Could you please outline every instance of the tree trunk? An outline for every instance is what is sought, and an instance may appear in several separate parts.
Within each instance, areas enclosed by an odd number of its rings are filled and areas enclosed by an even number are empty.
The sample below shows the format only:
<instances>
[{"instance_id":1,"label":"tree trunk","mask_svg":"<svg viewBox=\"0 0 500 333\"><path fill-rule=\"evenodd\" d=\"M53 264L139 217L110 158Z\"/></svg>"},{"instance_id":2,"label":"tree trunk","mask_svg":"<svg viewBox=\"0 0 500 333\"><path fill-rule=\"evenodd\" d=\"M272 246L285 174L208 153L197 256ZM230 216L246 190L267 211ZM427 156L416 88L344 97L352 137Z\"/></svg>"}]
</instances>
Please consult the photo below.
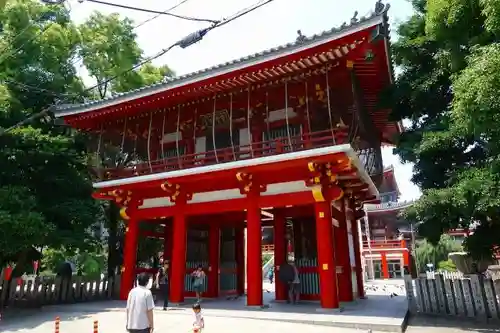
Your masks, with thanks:
<instances>
[{"instance_id":1,"label":"tree trunk","mask_svg":"<svg viewBox=\"0 0 500 333\"><path fill-rule=\"evenodd\" d=\"M11 279L14 278L21 277L23 274L25 270L27 262L27 258L29 250L23 250L19 255L15 266L12 272Z\"/></svg>"}]
</instances>

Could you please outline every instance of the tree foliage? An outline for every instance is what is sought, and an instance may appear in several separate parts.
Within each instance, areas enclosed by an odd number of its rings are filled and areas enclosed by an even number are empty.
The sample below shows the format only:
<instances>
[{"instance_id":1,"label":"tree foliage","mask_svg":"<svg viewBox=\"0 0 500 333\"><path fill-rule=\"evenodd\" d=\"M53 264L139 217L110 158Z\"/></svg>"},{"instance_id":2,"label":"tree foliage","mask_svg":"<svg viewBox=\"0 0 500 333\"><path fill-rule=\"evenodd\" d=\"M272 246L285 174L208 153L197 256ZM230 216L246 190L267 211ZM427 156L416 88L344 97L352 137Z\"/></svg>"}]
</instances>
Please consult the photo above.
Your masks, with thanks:
<instances>
[{"instance_id":1,"label":"tree foliage","mask_svg":"<svg viewBox=\"0 0 500 333\"><path fill-rule=\"evenodd\" d=\"M90 76L99 83L104 83L115 77L118 77L110 83L103 84L98 91L98 97L103 98L107 96L160 82L166 78L174 75L173 71L167 66L156 67L152 63L147 63L136 70L130 71L128 70L144 61L144 55L137 43L132 21L128 19L122 19L116 14L105 16L96 12L89 17L79 28L82 35L82 42L80 53L84 64L89 71ZM116 273L121 263L121 254L123 247L123 222L119 215L119 210L114 202L109 202L104 205L106 212L106 226L109 234L107 243L108 253L108 276ZM150 249L153 253L158 251L161 242L151 239L145 239L140 248ZM120 161L125 164L128 159L119 159L109 155L121 153L111 150L103 154L114 161ZM115 165L116 168L125 167L125 165Z\"/></svg>"},{"instance_id":2,"label":"tree foliage","mask_svg":"<svg viewBox=\"0 0 500 333\"><path fill-rule=\"evenodd\" d=\"M475 227L475 232L465 242L466 249L476 258L489 258L500 240L499 202L500 186L499 170L500 144L500 103L497 96L500 86L500 41L498 37L500 26L498 1L477 0L412 0L416 12L411 18L398 27L399 40L393 45L394 60L401 70L389 98L395 119L410 119L412 124L402 136L395 151L404 162L413 162L415 166L413 180L423 191L423 195L417 203L405 212L407 218L416 222L422 222L420 233L436 245L444 232L450 229Z\"/></svg>"},{"instance_id":3,"label":"tree foliage","mask_svg":"<svg viewBox=\"0 0 500 333\"><path fill-rule=\"evenodd\" d=\"M92 190L85 160L85 149L78 136L65 134L60 129L36 123L31 127L26 127L0 136L0 216L1 231L0 238L0 262L7 256L14 255L43 245L77 247L85 248L92 241L85 231L94 222L99 209L90 196ZM0 16L4 27L0 40L0 79L3 84L0 90L0 99L2 106L0 113L0 126L10 126L56 102L61 95L79 93L84 88L71 62L79 42L76 26L70 21L67 11L62 6L45 6L35 1L10 1Z\"/></svg>"},{"instance_id":4,"label":"tree foliage","mask_svg":"<svg viewBox=\"0 0 500 333\"><path fill-rule=\"evenodd\" d=\"M59 102L81 102L85 98L98 98L161 81L166 76L173 74L167 66L158 67L148 64L139 69L122 74L143 60L142 50L137 46L131 20L122 19L116 14L108 16L96 13L80 26L75 25L71 20L68 12L63 5L46 5L34 0L11 0L0 14L3 29L0 35L0 127L8 127ZM44 247L84 254L95 249L96 240L89 230L104 218L102 206L91 197L92 186L84 135L71 133L60 127L36 122L31 125L0 136L0 238L0 265L7 259L36 247ZM97 95L91 92L84 96L85 84L75 68L79 61L83 62L91 76L99 83L118 75L112 84L104 85ZM107 217L115 227L119 220L116 209ZM116 251L120 251L120 246L115 244Z\"/></svg>"},{"instance_id":5,"label":"tree foliage","mask_svg":"<svg viewBox=\"0 0 500 333\"><path fill-rule=\"evenodd\" d=\"M427 264L432 264L435 269L439 267L439 263L443 262L448 260L448 254L452 252L457 252L462 251L462 246L457 242L448 236L446 235L442 235L436 244L431 243L426 240L419 240L416 245L414 255L418 272L425 272L426 270Z\"/></svg>"}]
</instances>

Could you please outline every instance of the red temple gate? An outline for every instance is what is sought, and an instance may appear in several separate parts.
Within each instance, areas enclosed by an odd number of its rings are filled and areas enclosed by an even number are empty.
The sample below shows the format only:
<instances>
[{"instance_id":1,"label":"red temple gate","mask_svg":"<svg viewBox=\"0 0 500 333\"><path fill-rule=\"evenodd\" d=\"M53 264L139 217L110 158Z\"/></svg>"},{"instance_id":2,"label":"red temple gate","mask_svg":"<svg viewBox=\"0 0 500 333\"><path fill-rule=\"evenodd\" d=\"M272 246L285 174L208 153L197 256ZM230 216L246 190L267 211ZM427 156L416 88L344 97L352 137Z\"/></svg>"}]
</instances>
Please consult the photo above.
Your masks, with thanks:
<instances>
[{"instance_id":1,"label":"red temple gate","mask_svg":"<svg viewBox=\"0 0 500 333\"><path fill-rule=\"evenodd\" d=\"M287 244L292 241L295 263L299 266L302 298L320 301L323 308L337 308L340 301L350 301L363 295L357 224L363 213L361 208L364 202L378 202L376 183L382 174L381 144L390 144L401 128L399 124L388 121L389 110L378 108L377 96L392 80L387 51L388 39L387 8L378 8L371 16L311 38L300 39L295 43L116 97L76 106L63 107L57 113L67 124L93 134L97 180L94 185L96 198L115 201L121 208L121 215L127 222L121 297L126 298L135 277L140 222L165 225L159 234L165 239L165 258L170 260L170 297L172 303L179 303L192 294L189 273L200 264L208 277L203 291L209 297L243 293L247 282L247 305L263 306L262 275L262 225L273 225L275 264L277 270L288 260ZM285 285L276 280L276 300L285 300ZM287 223L292 225L293 235L287 233Z\"/></svg>"}]
</instances>

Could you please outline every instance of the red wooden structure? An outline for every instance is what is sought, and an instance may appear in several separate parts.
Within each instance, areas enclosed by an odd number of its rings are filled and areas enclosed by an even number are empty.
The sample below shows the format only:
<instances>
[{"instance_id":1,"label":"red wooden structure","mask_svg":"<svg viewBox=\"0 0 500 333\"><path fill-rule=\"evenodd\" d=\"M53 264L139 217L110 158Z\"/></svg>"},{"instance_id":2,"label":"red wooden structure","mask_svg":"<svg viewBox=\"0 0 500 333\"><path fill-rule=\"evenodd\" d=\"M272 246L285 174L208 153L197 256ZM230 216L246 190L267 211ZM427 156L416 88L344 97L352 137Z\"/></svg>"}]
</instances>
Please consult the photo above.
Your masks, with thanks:
<instances>
[{"instance_id":1,"label":"red wooden structure","mask_svg":"<svg viewBox=\"0 0 500 333\"><path fill-rule=\"evenodd\" d=\"M363 216L362 203L378 201L376 184L382 175L381 144L391 144L401 128L399 124L388 121L389 110L378 107L378 95L392 80L388 48L387 6L378 4L373 14L309 38L299 36L296 42L148 87L99 101L61 107L57 113L69 126L93 134L90 144L95 147L95 169L99 179L94 183L96 199L116 201L127 224L121 296L125 299L136 274L136 252L139 235L165 238L165 257L170 260L170 295L172 303L181 302L192 293L188 273L198 265L204 266L208 276L205 294L209 298L229 293L243 293L247 280L247 305L262 306L262 225L274 226L274 249L276 270L287 260L287 244L293 242L295 259L300 271L303 298L320 300L323 308L337 308L340 301L349 301L364 294L356 223ZM286 296L285 286L277 280L276 298L283 301ZM141 231L144 224L159 226L153 231Z\"/></svg>"}]
</instances>

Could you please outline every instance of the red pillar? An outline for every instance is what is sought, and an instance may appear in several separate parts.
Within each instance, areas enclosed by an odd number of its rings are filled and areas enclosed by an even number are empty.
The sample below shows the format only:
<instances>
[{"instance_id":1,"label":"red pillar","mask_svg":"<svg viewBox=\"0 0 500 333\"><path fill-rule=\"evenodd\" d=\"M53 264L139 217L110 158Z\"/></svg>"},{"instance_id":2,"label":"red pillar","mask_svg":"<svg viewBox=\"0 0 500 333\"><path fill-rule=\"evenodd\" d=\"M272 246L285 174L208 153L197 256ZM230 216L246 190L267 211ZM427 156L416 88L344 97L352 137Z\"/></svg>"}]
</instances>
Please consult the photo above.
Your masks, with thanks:
<instances>
[{"instance_id":1,"label":"red pillar","mask_svg":"<svg viewBox=\"0 0 500 333\"><path fill-rule=\"evenodd\" d=\"M359 298L365 298L364 288L363 273L363 268L361 260L358 225L359 221L354 219L354 209L352 213L353 218L351 220L351 226L353 241L354 252L356 275L356 279L358 295ZM350 207L355 208L351 204Z\"/></svg>"},{"instance_id":2,"label":"red pillar","mask_svg":"<svg viewBox=\"0 0 500 333\"><path fill-rule=\"evenodd\" d=\"M163 256L164 260L169 260L169 262L172 258L172 226L173 228L172 223L171 221L165 221L164 232L164 249Z\"/></svg>"},{"instance_id":3,"label":"red pillar","mask_svg":"<svg viewBox=\"0 0 500 333\"><path fill-rule=\"evenodd\" d=\"M287 256L286 225L285 217L282 210L274 210L274 262L275 272L276 278L274 279L275 283L275 296L276 300L283 301L287 299L287 289L285 284L277 277L279 270L280 266L286 263Z\"/></svg>"},{"instance_id":4,"label":"red pillar","mask_svg":"<svg viewBox=\"0 0 500 333\"><path fill-rule=\"evenodd\" d=\"M258 156L262 156L262 142L263 138L262 133L262 127L260 123L256 124L254 129L253 129L251 134L252 136L251 141L252 139L252 147L254 151L254 155L258 157Z\"/></svg>"},{"instance_id":5,"label":"red pillar","mask_svg":"<svg viewBox=\"0 0 500 333\"><path fill-rule=\"evenodd\" d=\"M409 271L406 273L411 274L410 261L410 254L406 244L406 240L401 240L401 246L403 249L403 266Z\"/></svg>"},{"instance_id":6,"label":"red pillar","mask_svg":"<svg viewBox=\"0 0 500 333\"><path fill-rule=\"evenodd\" d=\"M262 241L261 226L261 212L258 203L258 193L251 193L246 197L248 198L247 213L247 306L263 306L262 269L262 249L261 245Z\"/></svg>"},{"instance_id":7,"label":"red pillar","mask_svg":"<svg viewBox=\"0 0 500 333\"><path fill-rule=\"evenodd\" d=\"M187 245L186 234L186 221L183 207L177 206L173 222L173 243L172 252L171 269L170 292L170 301L173 303L182 303L184 300L184 282L186 267L186 249Z\"/></svg>"},{"instance_id":8,"label":"red pillar","mask_svg":"<svg viewBox=\"0 0 500 333\"><path fill-rule=\"evenodd\" d=\"M173 227L172 223L170 220L166 221L165 220L164 233L164 248L163 257L164 261L168 261L169 265L169 268L167 272L168 278L170 282L171 275L171 271L170 267L172 258L172 242L173 236L172 238Z\"/></svg>"},{"instance_id":9,"label":"red pillar","mask_svg":"<svg viewBox=\"0 0 500 333\"><path fill-rule=\"evenodd\" d=\"M339 308L339 301L337 291L337 287L336 266L334 249L333 244L333 231L331 211L331 202L328 200L321 202L316 202L315 205L316 230L317 234L317 242L320 288L320 302L322 308Z\"/></svg>"},{"instance_id":10,"label":"red pillar","mask_svg":"<svg viewBox=\"0 0 500 333\"><path fill-rule=\"evenodd\" d=\"M215 223L210 224L208 245L209 247L209 261L208 284L208 293L209 297L219 297L219 272L220 250L220 227Z\"/></svg>"},{"instance_id":11,"label":"red pillar","mask_svg":"<svg viewBox=\"0 0 500 333\"><path fill-rule=\"evenodd\" d=\"M120 289L120 300L127 300L129 292L133 287L135 276L135 272L137 257L137 251L139 228L139 221L131 217L127 224L125 235L124 256L121 280Z\"/></svg>"},{"instance_id":12,"label":"red pillar","mask_svg":"<svg viewBox=\"0 0 500 333\"><path fill-rule=\"evenodd\" d=\"M244 245L245 247L244 234L244 228L236 225L235 230L235 248L237 267L237 291L238 295L243 295L245 291L245 252Z\"/></svg>"},{"instance_id":13,"label":"red pillar","mask_svg":"<svg viewBox=\"0 0 500 333\"><path fill-rule=\"evenodd\" d=\"M385 252L381 252L381 261L383 277L384 279L388 279L389 277L388 266L386 253Z\"/></svg>"},{"instance_id":14,"label":"red pillar","mask_svg":"<svg viewBox=\"0 0 500 333\"><path fill-rule=\"evenodd\" d=\"M340 211L338 223L339 227L335 231L334 235L335 241L335 256L337 263L337 265L342 267L342 272L338 276L339 301L344 302L348 302L353 301L352 282L351 266L350 262L349 247L348 234L346 218L345 199L339 199L340 207Z\"/></svg>"}]
</instances>

